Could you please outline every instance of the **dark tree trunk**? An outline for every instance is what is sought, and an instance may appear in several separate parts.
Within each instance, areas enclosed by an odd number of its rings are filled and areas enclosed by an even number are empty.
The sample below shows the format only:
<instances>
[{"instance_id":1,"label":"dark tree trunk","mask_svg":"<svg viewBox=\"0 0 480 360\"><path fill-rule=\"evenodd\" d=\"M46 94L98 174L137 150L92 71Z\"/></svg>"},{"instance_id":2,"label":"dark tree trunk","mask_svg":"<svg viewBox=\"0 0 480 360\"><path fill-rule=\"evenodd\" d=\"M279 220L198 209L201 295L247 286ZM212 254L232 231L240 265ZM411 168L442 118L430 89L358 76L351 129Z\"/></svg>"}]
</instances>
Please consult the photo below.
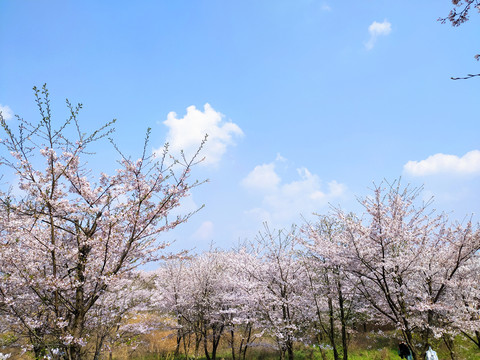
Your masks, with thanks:
<instances>
[{"instance_id":1,"label":"dark tree trunk","mask_svg":"<svg viewBox=\"0 0 480 360\"><path fill-rule=\"evenodd\" d=\"M340 311L341 331L342 342L343 356L343 360L348 360L348 343L346 327L346 320L343 295L341 288L340 283L337 283L338 291L338 298Z\"/></svg>"},{"instance_id":2,"label":"dark tree trunk","mask_svg":"<svg viewBox=\"0 0 480 360\"><path fill-rule=\"evenodd\" d=\"M199 350L202 339L202 335L197 332L195 332L195 350L194 352L195 358L198 357Z\"/></svg>"},{"instance_id":3,"label":"dark tree trunk","mask_svg":"<svg viewBox=\"0 0 480 360\"><path fill-rule=\"evenodd\" d=\"M176 345L174 353L174 357L178 357L180 349L182 337L182 333L181 329L179 329L177 330L176 341Z\"/></svg>"},{"instance_id":4,"label":"dark tree trunk","mask_svg":"<svg viewBox=\"0 0 480 360\"><path fill-rule=\"evenodd\" d=\"M253 325L249 323L245 326L247 326L246 333L247 331L246 338L242 338L239 348L239 356L240 356L242 360L245 360L246 358L246 353L250 343L252 332Z\"/></svg>"},{"instance_id":5,"label":"dark tree trunk","mask_svg":"<svg viewBox=\"0 0 480 360\"><path fill-rule=\"evenodd\" d=\"M232 329L230 330L231 340L230 339L231 346L232 360L236 360L235 353L235 341L234 330ZM240 355L241 353L241 347L240 349Z\"/></svg>"},{"instance_id":6,"label":"dark tree trunk","mask_svg":"<svg viewBox=\"0 0 480 360\"><path fill-rule=\"evenodd\" d=\"M101 355L101 352L106 335L102 335L104 336L101 336L96 345L93 360L99 360Z\"/></svg>"},{"instance_id":7,"label":"dark tree trunk","mask_svg":"<svg viewBox=\"0 0 480 360\"><path fill-rule=\"evenodd\" d=\"M208 335L207 330L206 328L203 334L203 338L204 352L207 360L211 360L210 355L208 348Z\"/></svg>"},{"instance_id":8,"label":"dark tree trunk","mask_svg":"<svg viewBox=\"0 0 480 360\"><path fill-rule=\"evenodd\" d=\"M334 313L333 302L331 298L328 299L329 315L330 326L329 331L329 337L333 350L334 360L339 360L339 355L335 340Z\"/></svg>"},{"instance_id":9,"label":"dark tree trunk","mask_svg":"<svg viewBox=\"0 0 480 360\"><path fill-rule=\"evenodd\" d=\"M449 351L450 356L451 360L456 360L456 356L454 346L454 342L451 336L447 335L443 335L443 340L446 346Z\"/></svg>"},{"instance_id":10,"label":"dark tree trunk","mask_svg":"<svg viewBox=\"0 0 480 360\"><path fill-rule=\"evenodd\" d=\"M414 351L413 340L412 331L410 330L408 326L406 326L406 329L402 331L404 339L408 347L409 348L413 358L413 360L419 360L417 353Z\"/></svg>"},{"instance_id":11,"label":"dark tree trunk","mask_svg":"<svg viewBox=\"0 0 480 360\"><path fill-rule=\"evenodd\" d=\"M288 339L287 342L287 350L288 360L294 360L293 345L293 343L291 339Z\"/></svg>"},{"instance_id":12,"label":"dark tree trunk","mask_svg":"<svg viewBox=\"0 0 480 360\"><path fill-rule=\"evenodd\" d=\"M224 328L223 324L218 327L217 325L213 325L212 328L212 360L216 360L216 351L217 351Z\"/></svg>"}]
</instances>

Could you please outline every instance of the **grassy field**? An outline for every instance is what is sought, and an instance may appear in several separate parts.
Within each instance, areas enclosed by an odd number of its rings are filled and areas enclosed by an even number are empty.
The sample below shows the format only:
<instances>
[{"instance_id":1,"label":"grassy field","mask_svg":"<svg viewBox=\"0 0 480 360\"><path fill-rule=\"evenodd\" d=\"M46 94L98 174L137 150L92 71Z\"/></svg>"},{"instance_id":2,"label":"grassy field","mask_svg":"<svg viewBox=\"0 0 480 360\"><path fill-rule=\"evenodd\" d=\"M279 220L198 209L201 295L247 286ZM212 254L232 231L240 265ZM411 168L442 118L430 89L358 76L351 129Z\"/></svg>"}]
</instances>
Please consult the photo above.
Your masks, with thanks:
<instances>
[{"instance_id":1,"label":"grassy field","mask_svg":"<svg viewBox=\"0 0 480 360\"><path fill-rule=\"evenodd\" d=\"M397 352L398 336L394 333L361 333L354 336L350 344L349 355L349 360L395 360L400 359ZM150 335L149 342L141 346L133 353L127 354L119 351L114 354L114 358L118 360L124 360L128 359L137 360L170 360L185 359L184 354L174 359L173 352L175 346L175 342L173 338L166 338L167 333L158 333ZM295 359L302 360L333 360L333 352L328 349L320 349L314 346L309 346L302 344L297 344L295 351ZM456 340L456 350L457 360L480 360L480 350L474 346L471 342L459 336ZM278 352L269 346L257 346L249 349L247 353L247 359L256 360L271 360L280 358ZM451 359L447 347L440 341L432 347L437 351L440 360L445 359ZM231 360L231 354L227 344L223 343L217 354L218 359ZM201 360L205 359L201 348L199 355L196 359Z\"/></svg>"},{"instance_id":2,"label":"grassy field","mask_svg":"<svg viewBox=\"0 0 480 360\"><path fill-rule=\"evenodd\" d=\"M123 345L116 345L112 354L112 359L119 360L185 360L183 353L177 357L172 356L176 347L175 338L169 331L158 331L142 337L134 351L131 346ZM395 332L369 332L354 334L349 345L349 360L398 360L397 348L399 337ZM333 352L326 346L321 349L317 346L312 346L299 343L295 345L295 360L333 360ZM262 338L261 341L247 351L247 360L270 360L279 359L279 352L275 350L273 340ZM455 344L456 360L480 360L480 351L473 343L462 337L456 337ZM217 359L232 360L229 344L225 340L220 346L217 352ZM443 342L439 341L432 346L437 352L440 360L450 360L450 355ZM26 360L34 358L28 353L20 355L18 350L11 349L13 353L11 359ZM201 345L196 360L206 360ZM101 359L109 359L110 354L106 353ZM193 359L193 351L188 358ZM7 348L0 351L9 352Z\"/></svg>"}]
</instances>

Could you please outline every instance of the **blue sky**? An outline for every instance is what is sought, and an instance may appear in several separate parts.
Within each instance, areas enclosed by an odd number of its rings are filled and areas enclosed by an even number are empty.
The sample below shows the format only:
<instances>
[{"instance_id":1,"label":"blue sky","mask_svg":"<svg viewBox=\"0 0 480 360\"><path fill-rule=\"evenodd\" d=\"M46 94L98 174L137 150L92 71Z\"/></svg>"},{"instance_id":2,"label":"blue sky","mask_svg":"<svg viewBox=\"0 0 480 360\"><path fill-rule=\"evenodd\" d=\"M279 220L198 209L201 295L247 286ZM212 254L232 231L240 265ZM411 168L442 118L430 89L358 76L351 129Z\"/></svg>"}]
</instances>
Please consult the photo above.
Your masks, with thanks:
<instances>
[{"instance_id":1,"label":"blue sky","mask_svg":"<svg viewBox=\"0 0 480 360\"><path fill-rule=\"evenodd\" d=\"M117 117L116 142L125 153L140 154L146 128L152 127L152 152L168 140L174 149L192 149L206 131L210 136L204 154L208 159L193 171L194 178L211 180L197 189L184 205L189 210L205 203L205 208L165 238L178 240L173 248L207 248L211 241L225 248L242 239L253 237L266 219L276 228L302 222L300 214L309 219L312 212L325 213L331 205L358 211L357 197L367 195L373 183L402 177L402 182L425 186L424 197L435 196L435 208L451 213L453 218L463 219L465 215L480 212L480 152L478 110L479 78L453 82L450 77L479 72L479 63L472 57L479 52L477 15L457 29L436 20L449 13L451 1L335 1L331 0L151 1L22 1L4 0L0 2L0 104L4 114L16 113L27 119L38 119L31 87L48 83L56 116L65 118L64 98L85 104L80 119L88 130ZM115 153L106 143L90 166L115 169Z\"/></svg>"}]
</instances>

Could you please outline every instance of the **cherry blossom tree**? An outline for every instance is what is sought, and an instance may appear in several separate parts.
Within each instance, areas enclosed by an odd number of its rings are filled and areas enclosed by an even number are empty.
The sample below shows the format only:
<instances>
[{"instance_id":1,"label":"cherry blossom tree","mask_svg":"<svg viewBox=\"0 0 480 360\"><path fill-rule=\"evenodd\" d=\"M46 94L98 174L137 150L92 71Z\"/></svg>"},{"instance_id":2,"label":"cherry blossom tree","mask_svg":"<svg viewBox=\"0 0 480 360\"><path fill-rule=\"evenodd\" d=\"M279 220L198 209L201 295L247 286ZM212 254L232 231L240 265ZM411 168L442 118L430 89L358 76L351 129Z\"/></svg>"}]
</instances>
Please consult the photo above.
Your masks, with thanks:
<instances>
[{"instance_id":1,"label":"cherry blossom tree","mask_svg":"<svg viewBox=\"0 0 480 360\"><path fill-rule=\"evenodd\" d=\"M226 258L223 253L216 251L210 251L195 258L191 265L189 274L192 287L191 288L190 294L203 340L204 352L207 360L215 360L217 351L221 338L224 333L231 308L226 297L231 288L230 284L226 276L228 263ZM209 342L211 346L209 349Z\"/></svg>"},{"instance_id":2,"label":"cherry blossom tree","mask_svg":"<svg viewBox=\"0 0 480 360\"><path fill-rule=\"evenodd\" d=\"M155 287L153 293L153 301L152 308L161 314L166 316L164 319L164 325L170 330L176 331L176 346L174 354L175 356L179 355L180 349L183 341L183 349L185 357L188 357L192 342L192 337L195 336L194 342L195 348L195 356L197 356L201 340L200 331L196 331L197 326L191 304L190 288L188 284L188 263L189 259L184 257L180 257L166 260L160 268L155 271Z\"/></svg>"},{"instance_id":3,"label":"cherry blossom tree","mask_svg":"<svg viewBox=\"0 0 480 360\"><path fill-rule=\"evenodd\" d=\"M258 235L255 256L259 259L247 268L256 285L255 293L260 327L267 333L274 337L280 350L281 359L285 359L285 354L289 360L293 359L293 348L294 342L302 338L304 322L302 320L302 308L305 285L304 269L299 260L299 241L293 229L289 232L285 231L272 232L265 224L265 231Z\"/></svg>"},{"instance_id":4,"label":"cherry blossom tree","mask_svg":"<svg viewBox=\"0 0 480 360\"><path fill-rule=\"evenodd\" d=\"M325 336L332 348L334 359L339 360L341 353L344 360L348 360L348 345L349 335L348 331L352 321L357 300L355 286L348 271L349 267L347 252L348 250L343 227L339 220L332 216L320 216L314 224L307 224L303 227L302 231L306 238L304 245L307 250L302 260L307 279L307 289L306 296L309 301L305 302L305 312L308 316L317 334L317 343L321 345L321 340ZM340 337L340 344L337 343Z\"/></svg>"},{"instance_id":5,"label":"cherry blossom tree","mask_svg":"<svg viewBox=\"0 0 480 360\"><path fill-rule=\"evenodd\" d=\"M448 282L449 290L448 294L449 296L443 310L444 325L448 330L454 334L462 334L476 345L480 351L480 284L478 280L480 277L480 255L477 251L474 256L465 263L458 271L458 275ZM450 345L447 340L447 346L452 350Z\"/></svg>"},{"instance_id":6,"label":"cherry blossom tree","mask_svg":"<svg viewBox=\"0 0 480 360\"><path fill-rule=\"evenodd\" d=\"M461 307L455 308L458 303L454 300L461 292L465 297L469 294L475 295L475 285L478 281L469 270L476 261L477 253L480 248L480 232L469 221L465 225L457 224L448 225L444 222L430 239L427 248L418 264L416 296L416 309L419 314L420 321L418 325L423 335L424 351L431 340L432 336L443 339L451 354L452 359L455 358L453 337L459 332L451 325L462 317ZM472 323L468 321L463 321L463 329L467 330Z\"/></svg>"},{"instance_id":7,"label":"cherry blossom tree","mask_svg":"<svg viewBox=\"0 0 480 360\"><path fill-rule=\"evenodd\" d=\"M253 346L255 341L263 336L264 331L257 325L260 321L261 317L258 306L256 277L252 275L251 269L255 267L259 260L250 250L249 246L243 245L228 253L230 285L232 285L229 304L231 309L229 318L227 324L227 330L230 336L228 340L230 344L232 356L232 360L240 359L245 360L247 355L247 350Z\"/></svg>"},{"instance_id":8,"label":"cherry blossom tree","mask_svg":"<svg viewBox=\"0 0 480 360\"><path fill-rule=\"evenodd\" d=\"M139 266L158 258L161 250L169 244L159 241L159 235L186 221L191 214L169 218L171 212L198 182L189 182L190 169L195 164L198 153L193 159L171 160L166 146L162 157L156 158L148 152L148 131L141 157L136 161L120 153L119 169L112 175L93 173L86 162L93 143L108 137L112 134L114 120L89 134L82 132L78 120L81 104L74 106L67 100L69 118L58 125L53 121L47 88L34 88L36 101L42 118L36 124L18 117L19 128L15 132L1 115L0 120L5 136L1 142L5 151L0 160L3 171L10 168L18 179L18 190L14 192L4 190L0 195L0 228L1 234L0 269L1 273L0 294L4 319L16 334L29 342L36 358L41 358L50 348L61 349L67 359L86 359L90 334L103 322L103 316L96 309L108 295L110 289L114 289ZM118 310L110 308L112 315Z\"/></svg>"},{"instance_id":9,"label":"cherry blossom tree","mask_svg":"<svg viewBox=\"0 0 480 360\"><path fill-rule=\"evenodd\" d=\"M358 218L339 212L339 217L344 223L347 236L350 261L349 271L357 277L359 294L369 303L372 315L380 321L389 322L400 328L404 339L412 351L415 359L421 358L428 347L431 335L444 335L446 319L442 314L446 314L450 298L448 293L455 290L452 285L480 248L480 231L469 222L465 227L459 224L450 226L444 215L434 216L427 211L428 203L421 203L418 207L416 199L420 193L420 189L403 188L397 183L384 188L380 185L374 189L374 196L365 198L362 202L365 208L365 218ZM421 337L423 343L416 343L412 335L417 332Z\"/></svg>"},{"instance_id":10,"label":"cherry blossom tree","mask_svg":"<svg viewBox=\"0 0 480 360\"><path fill-rule=\"evenodd\" d=\"M197 354L200 343L203 343L204 354L207 360L216 360L218 346L234 315L236 298L234 291L235 287L234 283L235 279L230 272L230 260L226 252L212 250L196 256L180 261L176 260L172 263L168 263L158 272L157 283L159 294L159 310L174 315L176 320L174 327L177 331L177 354L182 339L184 344L185 353L188 357L187 342L193 332L195 342L195 356Z\"/></svg>"}]
</instances>

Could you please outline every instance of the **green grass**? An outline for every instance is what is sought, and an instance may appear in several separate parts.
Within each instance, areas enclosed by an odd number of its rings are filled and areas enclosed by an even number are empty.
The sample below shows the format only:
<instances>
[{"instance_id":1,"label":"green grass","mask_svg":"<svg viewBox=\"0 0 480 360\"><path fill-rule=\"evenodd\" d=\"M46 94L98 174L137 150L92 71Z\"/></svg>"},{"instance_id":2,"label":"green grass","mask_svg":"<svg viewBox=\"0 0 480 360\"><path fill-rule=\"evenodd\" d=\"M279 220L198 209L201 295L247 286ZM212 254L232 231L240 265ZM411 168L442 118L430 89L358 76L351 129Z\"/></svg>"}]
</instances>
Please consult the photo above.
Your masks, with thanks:
<instances>
[{"instance_id":1,"label":"green grass","mask_svg":"<svg viewBox=\"0 0 480 360\"><path fill-rule=\"evenodd\" d=\"M348 360L399 360L397 345L398 343L398 336L393 332L386 334L371 333L363 334L357 334L350 345ZM460 336L455 339L455 349L458 360L480 360L480 351L472 342ZM247 355L247 360L277 360L279 357L279 353L271 348L257 347L253 347L248 350ZM309 346L298 344L295 350L295 360L324 360L318 347ZM131 357L131 360L184 360L184 356L174 358L172 354L169 354L165 353L145 354ZM437 352L440 359L450 359L450 354L441 340L439 340L432 346ZM231 354L228 348L222 348L217 354L217 359L231 360ZM333 360L333 350L322 350L327 360ZM206 360L205 356L199 356L196 360Z\"/></svg>"},{"instance_id":2,"label":"green grass","mask_svg":"<svg viewBox=\"0 0 480 360\"><path fill-rule=\"evenodd\" d=\"M348 355L350 360L388 360L399 359L395 350L385 348L378 350L365 350ZM253 349L247 353L247 359L252 360L275 360L279 359L278 352L255 350ZM295 359L298 360L324 360L323 359L318 349L309 348L311 349L303 349L295 351ZM184 357L173 358L172 355L163 356L159 354L152 354L133 358L131 360L184 360ZM231 360L231 353L223 352L217 356L218 359ZM333 360L333 353L327 350L326 355L328 360ZM206 360L205 356L197 357L197 360Z\"/></svg>"}]
</instances>

